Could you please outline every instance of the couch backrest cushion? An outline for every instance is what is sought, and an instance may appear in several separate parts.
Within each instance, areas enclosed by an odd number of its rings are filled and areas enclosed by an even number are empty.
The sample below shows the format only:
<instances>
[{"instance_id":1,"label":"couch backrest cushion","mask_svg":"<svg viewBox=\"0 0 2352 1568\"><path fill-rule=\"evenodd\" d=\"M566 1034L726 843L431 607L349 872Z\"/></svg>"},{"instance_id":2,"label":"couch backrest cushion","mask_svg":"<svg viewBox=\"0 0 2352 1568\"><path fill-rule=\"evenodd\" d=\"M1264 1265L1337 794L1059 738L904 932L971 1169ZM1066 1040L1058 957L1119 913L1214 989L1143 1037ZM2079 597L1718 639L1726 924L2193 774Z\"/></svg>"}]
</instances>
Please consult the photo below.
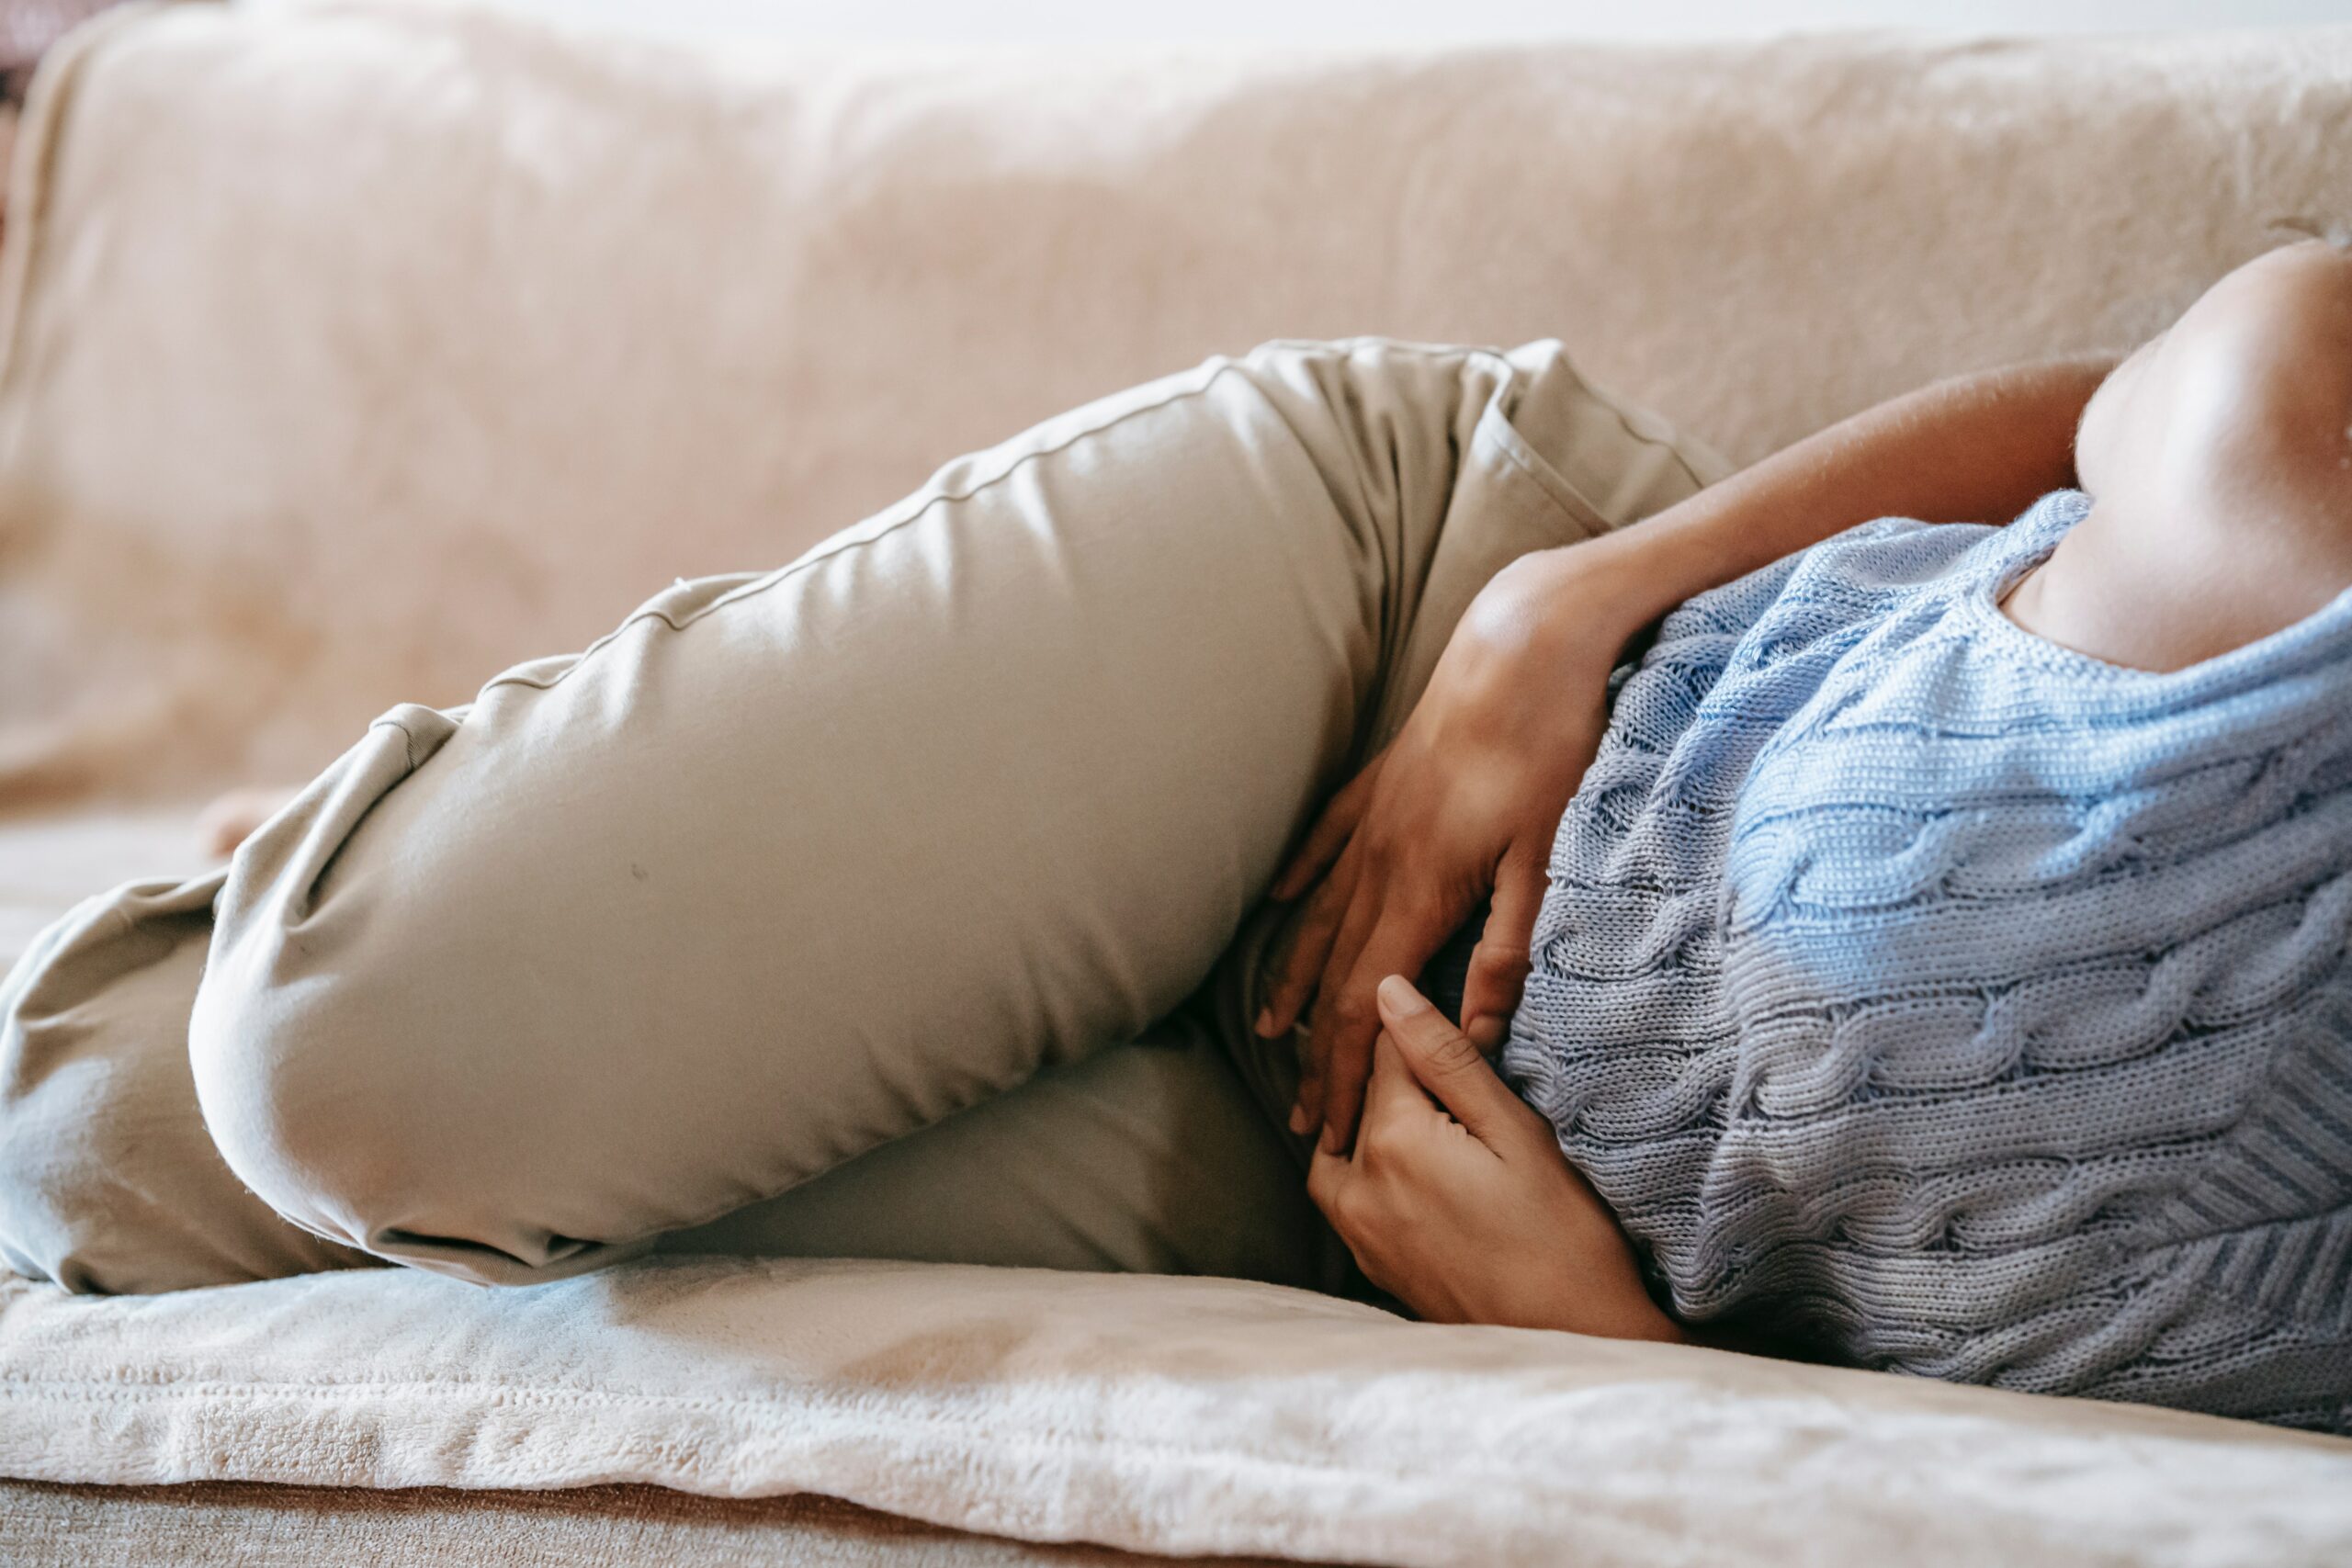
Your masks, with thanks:
<instances>
[{"instance_id":1,"label":"couch backrest cushion","mask_svg":"<svg viewBox=\"0 0 2352 1568\"><path fill-rule=\"evenodd\" d=\"M96 23L45 69L19 151L0 294L0 805L96 786L160 791L308 773L391 701L456 702L507 661L580 646L673 576L775 564L917 483L943 460L1094 394L1272 336L1363 333L1501 344L1562 336L1588 372L1744 460L1938 373L2144 336L2229 266L2278 240L2276 217L2352 218L2352 32L1934 45L1875 37L1690 49L1553 45L1439 53L900 56L790 50L734 58L557 35L523 21L379 1L280 8L162 7Z\"/></svg>"}]
</instances>

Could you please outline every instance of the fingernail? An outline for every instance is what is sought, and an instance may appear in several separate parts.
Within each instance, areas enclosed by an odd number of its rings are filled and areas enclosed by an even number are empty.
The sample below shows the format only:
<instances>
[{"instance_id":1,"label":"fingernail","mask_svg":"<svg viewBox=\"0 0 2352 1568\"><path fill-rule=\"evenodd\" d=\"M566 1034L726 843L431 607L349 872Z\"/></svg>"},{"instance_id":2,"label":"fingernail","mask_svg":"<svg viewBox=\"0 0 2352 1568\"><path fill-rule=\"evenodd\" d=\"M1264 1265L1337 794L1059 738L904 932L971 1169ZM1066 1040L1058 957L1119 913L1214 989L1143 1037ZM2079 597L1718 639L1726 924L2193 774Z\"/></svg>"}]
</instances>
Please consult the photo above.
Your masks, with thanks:
<instances>
[{"instance_id":1,"label":"fingernail","mask_svg":"<svg viewBox=\"0 0 2352 1568\"><path fill-rule=\"evenodd\" d=\"M1475 1019L1464 1031L1466 1037L1483 1052L1491 1052L1501 1041L1505 1032L1505 1021L1498 1016L1487 1014Z\"/></svg>"},{"instance_id":2,"label":"fingernail","mask_svg":"<svg viewBox=\"0 0 2352 1568\"><path fill-rule=\"evenodd\" d=\"M1288 1120L1289 1130L1295 1135L1305 1135L1309 1129L1310 1124L1304 1106L1295 1104L1291 1111Z\"/></svg>"},{"instance_id":3,"label":"fingernail","mask_svg":"<svg viewBox=\"0 0 2352 1568\"><path fill-rule=\"evenodd\" d=\"M1409 1015L1429 1010L1430 1005L1402 975L1391 975L1381 981L1378 990L1380 999L1399 1015Z\"/></svg>"}]
</instances>

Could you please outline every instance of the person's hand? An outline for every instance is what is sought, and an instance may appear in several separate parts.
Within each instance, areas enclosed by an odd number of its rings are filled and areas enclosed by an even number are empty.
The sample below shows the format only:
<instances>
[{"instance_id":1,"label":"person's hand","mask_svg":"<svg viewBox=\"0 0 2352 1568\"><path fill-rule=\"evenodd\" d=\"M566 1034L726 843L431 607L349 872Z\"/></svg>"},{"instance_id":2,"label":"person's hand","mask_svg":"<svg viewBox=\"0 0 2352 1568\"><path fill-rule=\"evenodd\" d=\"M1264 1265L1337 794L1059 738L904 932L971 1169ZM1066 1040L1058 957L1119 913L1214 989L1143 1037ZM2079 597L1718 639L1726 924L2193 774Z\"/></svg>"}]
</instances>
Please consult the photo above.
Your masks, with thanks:
<instances>
[{"instance_id":1,"label":"person's hand","mask_svg":"<svg viewBox=\"0 0 2352 1568\"><path fill-rule=\"evenodd\" d=\"M1367 1277L1428 1321L1557 1328L1619 1338L1687 1340L1690 1337L1648 1298L1629 1244L1606 1207L1561 1155L1550 1126L1502 1082L1481 1052L1401 976L1389 976L1376 990L1382 1022L1363 1117L1351 1156L1317 1147L1309 1174L1308 1192L1350 1247Z\"/></svg>"},{"instance_id":2,"label":"person's hand","mask_svg":"<svg viewBox=\"0 0 2352 1568\"><path fill-rule=\"evenodd\" d=\"M1483 1051L1495 1048L1521 994L1553 840L1567 802L1594 754L1607 719L1606 689L1612 666L1638 625L1606 550L1581 545L1522 557L1496 576L1470 605L1400 734L1330 801L1271 892L1286 902L1315 887L1255 1027L1261 1036L1276 1039L1314 1002L1292 1128L1302 1134L1320 1126L1325 1148L1340 1151L1353 1134L1379 1022L1373 987L1389 973L1416 978L1435 952L1489 896L1492 906L1467 974L1461 1023Z\"/></svg>"}]
</instances>

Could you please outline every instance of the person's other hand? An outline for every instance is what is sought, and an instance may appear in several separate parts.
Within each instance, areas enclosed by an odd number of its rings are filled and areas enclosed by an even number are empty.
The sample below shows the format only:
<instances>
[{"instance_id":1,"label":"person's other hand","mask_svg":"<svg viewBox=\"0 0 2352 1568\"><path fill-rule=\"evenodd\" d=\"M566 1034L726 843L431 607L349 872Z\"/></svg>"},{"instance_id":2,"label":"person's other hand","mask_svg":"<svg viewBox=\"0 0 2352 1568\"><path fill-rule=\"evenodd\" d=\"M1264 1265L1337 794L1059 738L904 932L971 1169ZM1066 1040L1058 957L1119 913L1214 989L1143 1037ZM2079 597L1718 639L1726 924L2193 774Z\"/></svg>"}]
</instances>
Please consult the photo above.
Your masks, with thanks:
<instances>
[{"instance_id":1,"label":"person's other hand","mask_svg":"<svg viewBox=\"0 0 2352 1568\"><path fill-rule=\"evenodd\" d=\"M1492 904L1466 977L1461 1023L1481 1050L1493 1050L1521 998L1553 839L1569 798L1596 751L1606 721L1608 676L1633 630L1606 552L1577 546L1525 556L1498 573L1471 604L1400 734L1330 801L1271 891L1287 902L1314 888L1255 1027L1263 1037L1279 1038L1313 1001L1293 1128L1303 1134L1320 1126L1326 1149L1343 1150L1353 1134L1379 1023L1373 988L1390 973L1412 977L1486 898Z\"/></svg>"},{"instance_id":2,"label":"person's other hand","mask_svg":"<svg viewBox=\"0 0 2352 1568\"><path fill-rule=\"evenodd\" d=\"M1317 1147L1309 1174L1308 1192L1350 1247L1368 1278L1428 1321L1556 1328L1615 1337L1684 1341L1690 1337L1648 1298L1631 1247L1610 1212L1561 1155L1549 1124L1509 1089L1479 1050L1401 976L1389 976L1376 990L1382 1021L1363 1119L1351 1156Z\"/></svg>"}]
</instances>

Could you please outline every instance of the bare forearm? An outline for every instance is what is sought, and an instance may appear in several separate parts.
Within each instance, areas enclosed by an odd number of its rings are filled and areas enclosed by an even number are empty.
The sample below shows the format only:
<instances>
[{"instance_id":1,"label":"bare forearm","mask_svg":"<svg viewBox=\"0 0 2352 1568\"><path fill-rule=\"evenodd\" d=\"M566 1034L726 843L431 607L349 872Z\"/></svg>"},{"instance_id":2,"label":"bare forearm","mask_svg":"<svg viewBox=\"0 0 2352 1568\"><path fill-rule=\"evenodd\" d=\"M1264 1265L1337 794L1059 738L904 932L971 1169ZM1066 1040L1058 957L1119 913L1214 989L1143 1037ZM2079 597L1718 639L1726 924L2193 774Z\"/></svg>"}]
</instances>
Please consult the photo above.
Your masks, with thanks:
<instances>
[{"instance_id":1,"label":"bare forearm","mask_svg":"<svg viewBox=\"0 0 2352 1568\"><path fill-rule=\"evenodd\" d=\"M1860 523L1888 515L1934 522L2006 522L2042 494L2075 482L2071 442L2083 409L2115 361L2102 357L2045 363L1986 372L1941 382L1842 420L1651 518L1577 548L1583 568L1616 573L1628 629L1647 624L1680 602Z\"/></svg>"}]
</instances>

